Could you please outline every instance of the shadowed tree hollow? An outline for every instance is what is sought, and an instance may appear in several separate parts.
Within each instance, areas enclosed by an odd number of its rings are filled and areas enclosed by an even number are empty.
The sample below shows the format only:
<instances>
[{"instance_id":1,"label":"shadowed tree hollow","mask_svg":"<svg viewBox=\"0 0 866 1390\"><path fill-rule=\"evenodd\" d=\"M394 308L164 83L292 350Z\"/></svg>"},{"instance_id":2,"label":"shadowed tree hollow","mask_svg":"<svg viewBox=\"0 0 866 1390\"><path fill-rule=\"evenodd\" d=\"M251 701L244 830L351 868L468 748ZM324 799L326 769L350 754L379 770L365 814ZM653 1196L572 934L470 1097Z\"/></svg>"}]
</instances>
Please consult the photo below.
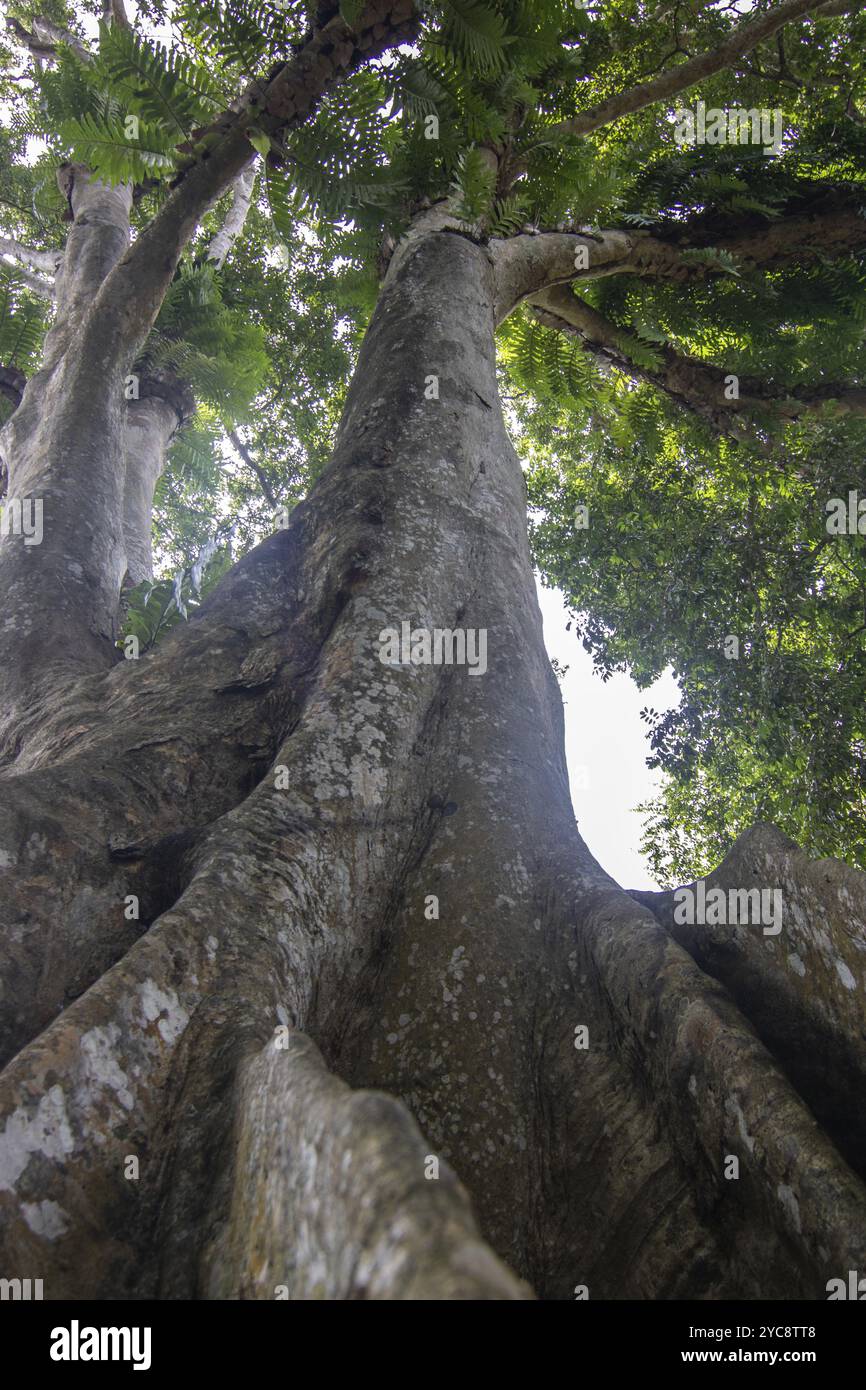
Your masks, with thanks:
<instances>
[{"instance_id":1,"label":"shadowed tree hollow","mask_svg":"<svg viewBox=\"0 0 866 1390\"><path fill-rule=\"evenodd\" d=\"M3 45L6 167L0 186L3 624L0 628L0 1273L43 1279L46 1299L826 1299L829 1281L866 1268L866 853L862 831L865 572L858 487L866 491L866 96L862 5L787 0L750 6L497 0L148 4L127 15L122 4L14 6ZM681 710L655 722L654 749L670 780L650 827L664 891L628 893L592 859L570 807L559 687L543 643L533 566L562 587L602 671L630 666L644 685L672 664L685 691Z\"/></svg>"}]
</instances>

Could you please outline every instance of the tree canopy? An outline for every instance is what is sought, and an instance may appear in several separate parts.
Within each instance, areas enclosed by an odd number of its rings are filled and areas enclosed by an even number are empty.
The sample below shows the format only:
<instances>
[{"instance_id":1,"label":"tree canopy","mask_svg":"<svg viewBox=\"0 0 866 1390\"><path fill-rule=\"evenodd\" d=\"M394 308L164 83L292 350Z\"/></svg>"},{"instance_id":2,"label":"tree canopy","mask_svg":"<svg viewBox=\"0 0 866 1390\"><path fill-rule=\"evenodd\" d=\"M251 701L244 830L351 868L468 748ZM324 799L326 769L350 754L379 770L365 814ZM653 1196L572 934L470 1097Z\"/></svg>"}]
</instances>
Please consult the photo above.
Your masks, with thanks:
<instances>
[{"instance_id":1,"label":"tree canopy","mask_svg":"<svg viewBox=\"0 0 866 1390\"><path fill-rule=\"evenodd\" d=\"M864 707L866 570L859 530L828 531L828 502L866 492L866 187L866 20L858 3L644 3L640 0L454 0L386 8L407 26L406 36L317 98L295 88L290 111L266 96L282 67L304 51L305 35L333 13L351 28L364 6L245 0L139 3L136 20L107 23L101 4L11 4L0 91L9 119L0 139L0 384L7 416L39 362L56 262L70 218L57 165L84 164L103 180L133 184L133 229L139 241L176 189L219 149L238 112L254 162L202 217L129 374L170 378L194 400L156 494L155 540L164 582L130 598L131 619L151 638L182 613L192 571L208 561L211 581L303 497L327 460L354 360L392 250L417 211L450 200L466 235L487 243L580 232L595 249L581 260L568 241L558 282L526 280L519 308L498 327L502 388L526 468L536 561L546 581L563 588L580 638L603 675L626 667L643 686L671 664L684 691L678 710L647 714L655 763L667 773L644 839L661 883L697 876L754 820L773 820L813 853L832 853L866 866ZM681 144L677 111L772 112L782 138L769 153L761 142Z\"/></svg>"}]
</instances>

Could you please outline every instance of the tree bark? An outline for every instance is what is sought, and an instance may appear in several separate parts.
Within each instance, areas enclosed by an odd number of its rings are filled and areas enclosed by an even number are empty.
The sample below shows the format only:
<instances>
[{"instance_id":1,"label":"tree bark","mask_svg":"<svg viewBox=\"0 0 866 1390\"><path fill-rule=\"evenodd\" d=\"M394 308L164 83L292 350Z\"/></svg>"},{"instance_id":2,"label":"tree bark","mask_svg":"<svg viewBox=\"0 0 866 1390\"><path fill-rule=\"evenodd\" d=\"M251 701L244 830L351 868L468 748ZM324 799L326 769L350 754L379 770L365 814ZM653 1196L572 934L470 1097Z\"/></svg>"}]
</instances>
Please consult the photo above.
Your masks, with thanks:
<instances>
[{"instance_id":1,"label":"tree bark","mask_svg":"<svg viewBox=\"0 0 866 1390\"><path fill-rule=\"evenodd\" d=\"M769 1029L746 1018L754 997L719 972L599 869L578 835L569 799L560 695L544 649L527 540L525 486L497 401L493 330L499 293L494 255L435 216L420 217L394 256L351 384L333 458L307 502L220 585L193 622L148 656L78 684L69 708L28 733L1 847L18 872L24 901L6 926L19 1000L7 1001L11 1058L0 1076L0 1226L5 1261L45 1279L46 1297L529 1298L570 1298L580 1285L594 1298L824 1297L826 1280L866 1264L866 1195L858 1153L840 1153L835 1103L817 1125L810 1092ZM487 666L382 663L381 632L402 625L486 633ZM77 895L75 930L57 945L49 934L69 895ZM139 889L149 905L139 926L123 923L123 898ZM828 971L821 988L841 1019L846 981ZM862 915L866 877L847 870L846 889ZM844 929L866 946L853 912ZM482 1241L457 1178L471 1197Z\"/></svg>"},{"instance_id":2,"label":"tree bark","mask_svg":"<svg viewBox=\"0 0 866 1390\"><path fill-rule=\"evenodd\" d=\"M76 676L105 668L113 662L121 582L126 569L123 524L124 469L117 464L123 450L125 360L110 349L84 351L80 336L96 294L129 245L130 187L107 188L79 166L66 166L60 175L74 218L55 283L56 316L45 342L42 369L27 382L20 405L3 429L9 498L41 510L41 540L32 545L24 534L5 534L0 545L0 581L15 622L6 626L0 680L0 761L17 755L29 723L42 718Z\"/></svg>"}]
</instances>

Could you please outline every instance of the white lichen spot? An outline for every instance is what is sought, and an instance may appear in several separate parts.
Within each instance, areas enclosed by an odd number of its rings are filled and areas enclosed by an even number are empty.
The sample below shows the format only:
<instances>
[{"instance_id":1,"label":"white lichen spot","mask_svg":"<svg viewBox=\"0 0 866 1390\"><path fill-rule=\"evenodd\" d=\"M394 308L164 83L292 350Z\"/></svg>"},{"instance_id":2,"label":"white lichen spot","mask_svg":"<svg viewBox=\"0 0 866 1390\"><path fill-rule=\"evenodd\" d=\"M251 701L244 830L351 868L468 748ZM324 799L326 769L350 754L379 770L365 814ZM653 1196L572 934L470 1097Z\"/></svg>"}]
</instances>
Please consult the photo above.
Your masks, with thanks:
<instances>
[{"instance_id":1,"label":"white lichen spot","mask_svg":"<svg viewBox=\"0 0 866 1390\"><path fill-rule=\"evenodd\" d=\"M53 1241L65 1234L69 1227L67 1216L56 1202L48 1200L37 1203L22 1203L21 1210L30 1229L37 1235Z\"/></svg>"},{"instance_id":2,"label":"white lichen spot","mask_svg":"<svg viewBox=\"0 0 866 1390\"><path fill-rule=\"evenodd\" d=\"M163 991L153 980L147 980L139 988L141 1007L144 1018L148 1023L159 1019L158 1030L165 1043L172 1044L180 1036L189 1021L189 1015L180 1003L174 990Z\"/></svg>"},{"instance_id":3,"label":"white lichen spot","mask_svg":"<svg viewBox=\"0 0 866 1390\"><path fill-rule=\"evenodd\" d=\"M125 1109L132 1110L134 1103L134 1097L129 1085L129 1078L117 1061L116 1048L121 1036L120 1028L113 1023L106 1027L96 1027L84 1034L80 1041L80 1049L84 1062L84 1079L82 1087L83 1098L88 1102L96 1089L110 1089Z\"/></svg>"},{"instance_id":4,"label":"white lichen spot","mask_svg":"<svg viewBox=\"0 0 866 1390\"><path fill-rule=\"evenodd\" d=\"M13 1191L18 1179L27 1167L31 1154L38 1153L49 1159L62 1160L74 1150L74 1143L67 1117L64 1093L59 1085L53 1085L41 1099L34 1113L30 1114L26 1106L20 1106L12 1113L0 1138L0 1191Z\"/></svg>"},{"instance_id":5,"label":"white lichen spot","mask_svg":"<svg viewBox=\"0 0 866 1390\"><path fill-rule=\"evenodd\" d=\"M842 983L846 989L851 990L856 989L857 982L853 974L845 962L836 957L834 964L838 975Z\"/></svg>"},{"instance_id":6,"label":"white lichen spot","mask_svg":"<svg viewBox=\"0 0 866 1390\"><path fill-rule=\"evenodd\" d=\"M452 953L449 965L449 970L460 983L462 983L464 974L468 964L468 960L464 959L466 947L458 946Z\"/></svg>"},{"instance_id":7,"label":"white lichen spot","mask_svg":"<svg viewBox=\"0 0 866 1390\"><path fill-rule=\"evenodd\" d=\"M787 958L788 966L803 978L806 973L806 967L800 956L793 952L789 952Z\"/></svg>"}]
</instances>

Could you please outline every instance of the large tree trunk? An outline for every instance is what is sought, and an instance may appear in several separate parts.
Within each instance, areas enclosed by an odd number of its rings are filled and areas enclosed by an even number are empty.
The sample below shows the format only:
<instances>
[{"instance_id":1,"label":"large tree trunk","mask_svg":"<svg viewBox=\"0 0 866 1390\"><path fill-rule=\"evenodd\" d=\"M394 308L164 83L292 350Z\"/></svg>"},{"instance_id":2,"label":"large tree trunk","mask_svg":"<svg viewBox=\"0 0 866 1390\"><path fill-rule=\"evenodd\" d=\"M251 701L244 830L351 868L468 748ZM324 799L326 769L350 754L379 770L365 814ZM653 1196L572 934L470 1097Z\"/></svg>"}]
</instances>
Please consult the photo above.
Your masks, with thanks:
<instances>
[{"instance_id":1,"label":"large tree trunk","mask_svg":"<svg viewBox=\"0 0 866 1390\"><path fill-rule=\"evenodd\" d=\"M423 217L395 254L351 386L332 461L307 502L225 580L192 623L143 660L89 676L21 747L0 848L17 880L4 940L14 966L14 1000L6 996L8 1062L0 1078L0 1213L5 1261L45 1279L46 1297L447 1298L605 1297L825 1297L825 1281L866 1265L866 1204L861 1146L838 1151L846 1097L827 1102L816 1125L813 1078L805 1080L786 1031L747 1021L756 994L693 940L676 940L658 916L612 883L578 836L569 799L559 693L543 645L526 534L524 482L497 401L493 332L501 286L490 251ZM379 634L402 625L487 632L487 667L382 664ZM862 1007L865 876L845 870L850 971ZM821 985L843 1053L859 1056L858 1018L829 972ZM803 890L796 919L804 935L843 929L811 918L815 900ZM124 920L126 895L141 897L140 921ZM779 997L803 1010L796 988Z\"/></svg>"}]
</instances>

